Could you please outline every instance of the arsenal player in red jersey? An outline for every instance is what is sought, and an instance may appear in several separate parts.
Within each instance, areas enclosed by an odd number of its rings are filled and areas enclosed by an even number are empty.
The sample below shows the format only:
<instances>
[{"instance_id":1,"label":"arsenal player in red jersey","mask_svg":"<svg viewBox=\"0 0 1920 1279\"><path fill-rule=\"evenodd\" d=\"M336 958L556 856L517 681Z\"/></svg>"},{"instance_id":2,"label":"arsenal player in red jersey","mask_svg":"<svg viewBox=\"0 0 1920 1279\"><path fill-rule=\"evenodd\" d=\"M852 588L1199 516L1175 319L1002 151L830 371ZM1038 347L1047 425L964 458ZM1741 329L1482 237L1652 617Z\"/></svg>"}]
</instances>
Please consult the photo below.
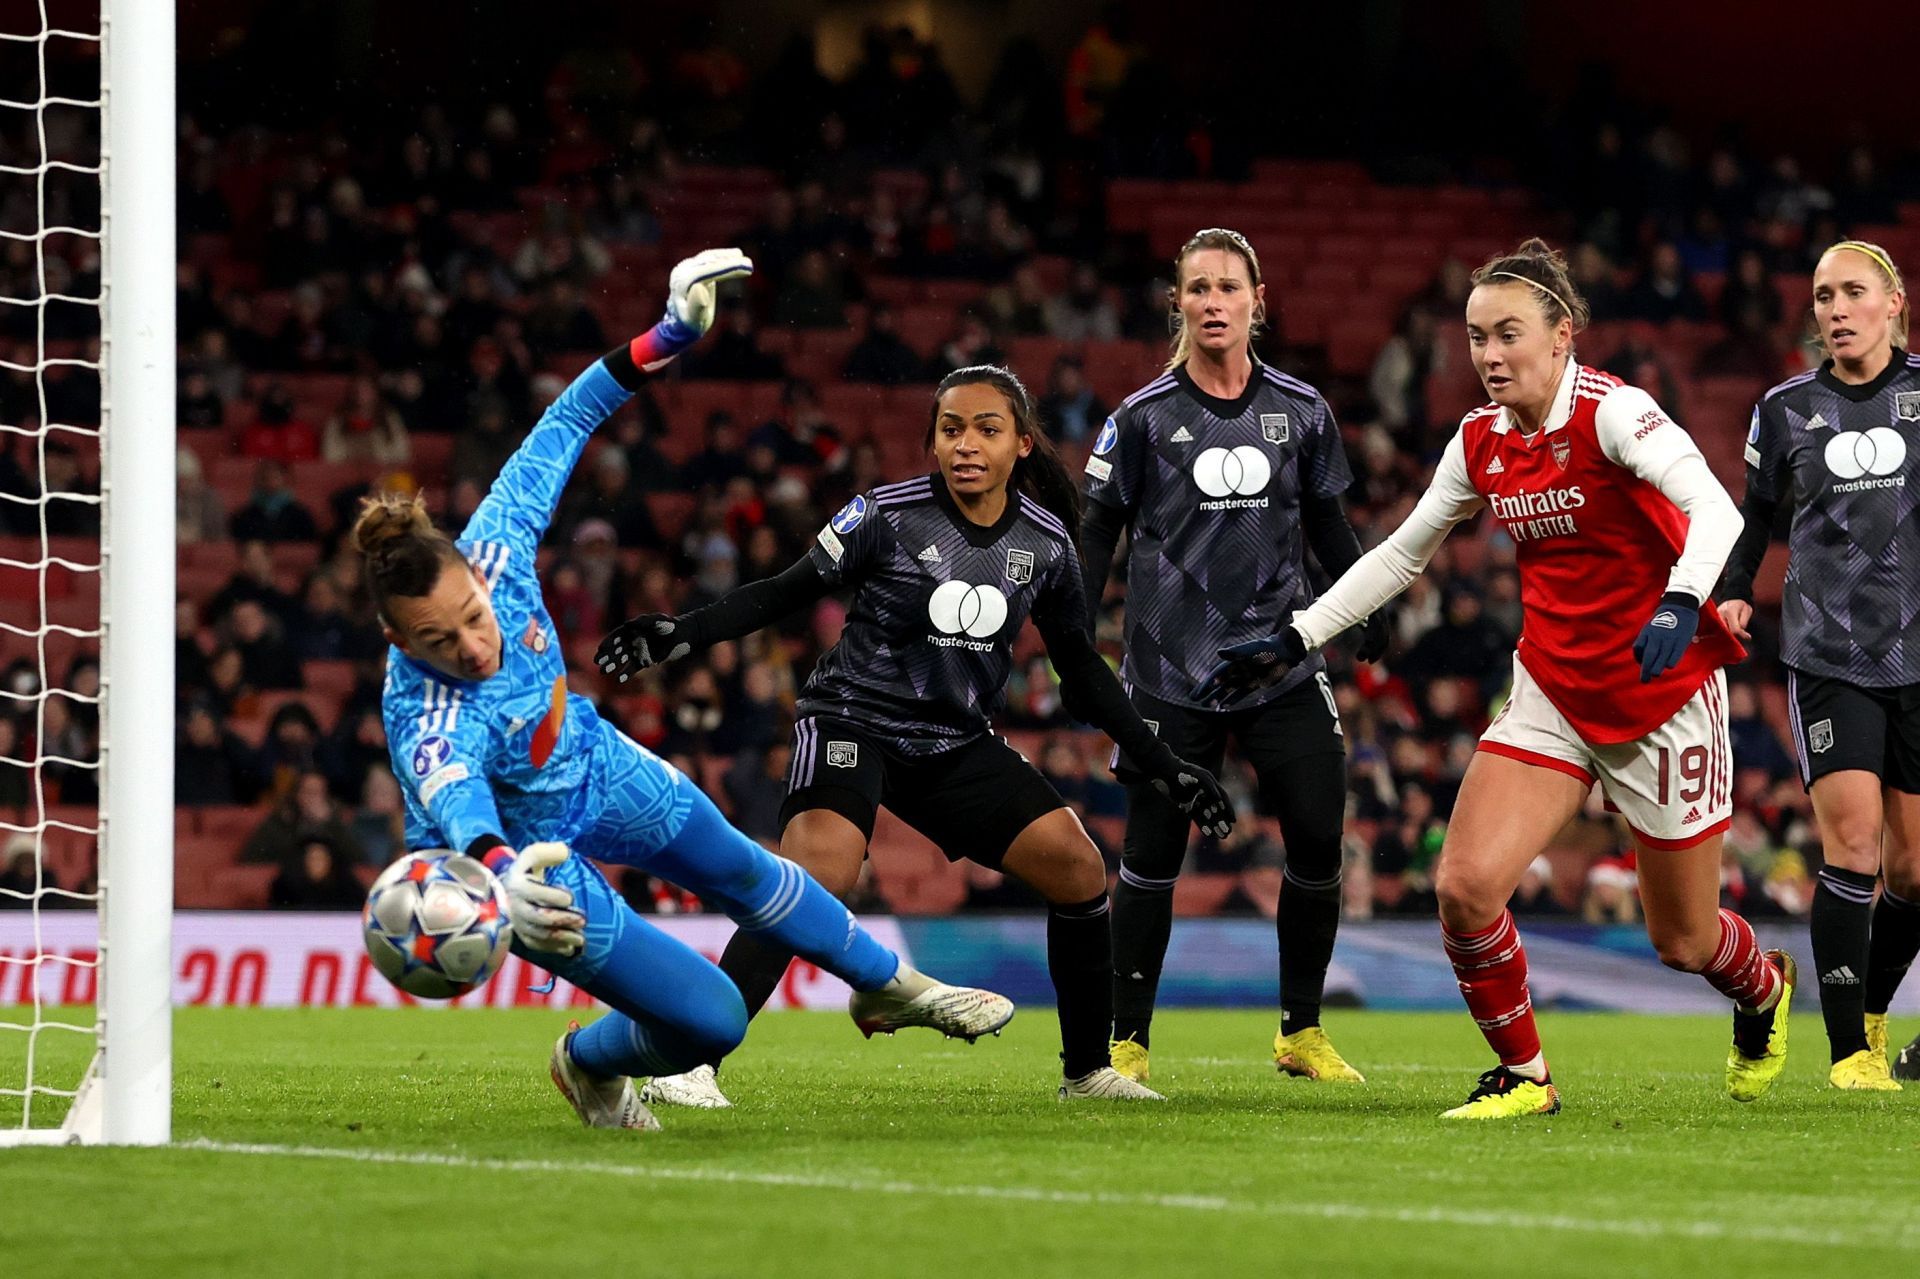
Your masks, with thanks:
<instances>
[{"instance_id":1,"label":"arsenal player in red jersey","mask_svg":"<svg viewBox=\"0 0 1920 1279\"><path fill-rule=\"evenodd\" d=\"M1528 994L1524 951L1507 904L1525 869L1581 807L1596 779L1631 827L1648 933L1663 963L1702 975L1737 1006L1725 1081L1736 1100L1755 1100L1783 1068L1793 967L1785 953L1761 951L1747 922L1718 906L1721 841L1730 816L1732 776L1723 666L1744 654L1715 611L1702 608L1741 530L1740 515L1688 435L1643 391L1576 362L1572 340L1588 316L1560 255L1537 239L1476 271L1466 314L1471 359L1492 402L1465 415L1426 492L1407 521L1276 636L1229 648L1197 696L1236 701L1380 607L1414 580L1454 525L1487 508L1516 544L1524 614L1510 697L1482 740L1462 786L1435 876L1444 940L1470 1011L1500 1060L1449 1118L1500 1118L1558 1110Z\"/></svg>"}]
</instances>

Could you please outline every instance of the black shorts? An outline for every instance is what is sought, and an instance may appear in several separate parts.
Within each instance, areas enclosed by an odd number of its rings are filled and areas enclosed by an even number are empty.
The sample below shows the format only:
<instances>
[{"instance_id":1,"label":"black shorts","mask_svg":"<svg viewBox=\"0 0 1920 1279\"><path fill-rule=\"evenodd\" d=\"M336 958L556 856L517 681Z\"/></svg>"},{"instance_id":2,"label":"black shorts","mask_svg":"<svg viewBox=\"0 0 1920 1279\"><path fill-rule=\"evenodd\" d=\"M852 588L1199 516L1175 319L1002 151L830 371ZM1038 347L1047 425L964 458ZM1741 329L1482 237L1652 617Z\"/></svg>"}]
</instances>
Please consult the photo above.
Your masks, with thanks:
<instances>
[{"instance_id":1,"label":"black shorts","mask_svg":"<svg viewBox=\"0 0 1920 1279\"><path fill-rule=\"evenodd\" d=\"M889 748L868 731L843 720L807 716L796 724L789 790L778 819L782 830L800 812L824 808L847 818L871 841L878 807L883 807L938 846L951 862L965 858L997 870L1009 846L1035 819L1067 806L1050 782L1002 738L987 735L929 757L909 757Z\"/></svg>"},{"instance_id":2,"label":"black shorts","mask_svg":"<svg viewBox=\"0 0 1920 1279\"><path fill-rule=\"evenodd\" d=\"M1318 673L1272 701L1251 708L1217 711L1201 710L1166 702L1138 688L1131 690L1133 704L1161 740L1180 758L1218 774L1229 736L1257 775L1264 776L1302 757L1324 754L1344 755L1343 733L1325 673ZM1109 764L1116 778L1129 786L1146 780L1117 747Z\"/></svg>"},{"instance_id":3,"label":"black shorts","mask_svg":"<svg viewBox=\"0 0 1920 1279\"><path fill-rule=\"evenodd\" d=\"M1808 788L1821 777L1841 770L1864 770L1877 775L1886 787L1920 795L1920 684L1883 688L1864 687L1831 677L1789 671L1789 702L1803 782Z\"/></svg>"}]
</instances>

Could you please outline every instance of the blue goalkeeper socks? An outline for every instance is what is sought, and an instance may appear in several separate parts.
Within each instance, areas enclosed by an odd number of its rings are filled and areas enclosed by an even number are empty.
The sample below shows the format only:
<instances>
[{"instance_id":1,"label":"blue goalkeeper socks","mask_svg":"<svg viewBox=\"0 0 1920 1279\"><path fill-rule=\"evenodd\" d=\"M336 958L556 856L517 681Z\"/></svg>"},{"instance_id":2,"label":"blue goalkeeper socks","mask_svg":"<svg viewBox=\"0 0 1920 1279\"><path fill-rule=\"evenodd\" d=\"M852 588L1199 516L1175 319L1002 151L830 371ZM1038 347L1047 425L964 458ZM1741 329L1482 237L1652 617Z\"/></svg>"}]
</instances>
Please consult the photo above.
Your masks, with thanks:
<instances>
[{"instance_id":1,"label":"blue goalkeeper socks","mask_svg":"<svg viewBox=\"0 0 1920 1279\"><path fill-rule=\"evenodd\" d=\"M724 908L741 927L787 949L841 978L856 990L876 990L895 977L900 959L857 924L848 909L794 863L770 853L729 825L707 797L695 794L685 825L659 852L647 860L646 869Z\"/></svg>"}]
</instances>

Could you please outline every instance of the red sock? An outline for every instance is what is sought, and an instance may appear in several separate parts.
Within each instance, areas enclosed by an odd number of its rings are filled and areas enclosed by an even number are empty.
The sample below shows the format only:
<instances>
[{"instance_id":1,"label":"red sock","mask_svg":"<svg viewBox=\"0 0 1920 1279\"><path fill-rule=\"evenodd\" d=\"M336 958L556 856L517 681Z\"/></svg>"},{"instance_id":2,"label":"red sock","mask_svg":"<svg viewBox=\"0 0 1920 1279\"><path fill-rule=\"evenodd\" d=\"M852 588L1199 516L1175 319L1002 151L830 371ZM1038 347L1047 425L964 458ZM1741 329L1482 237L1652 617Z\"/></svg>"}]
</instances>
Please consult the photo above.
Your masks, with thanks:
<instances>
[{"instance_id":1,"label":"red sock","mask_svg":"<svg viewBox=\"0 0 1920 1279\"><path fill-rule=\"evenodd\" d=\"M1781 972L1760 950L1753 930L1742 917L1722 908L1719 912L1720 940L1713 959L1702 974L1713 987L1747 1010L1763 1011L1772 1007L1784 989Z\"/></svg>"},{"instance_id":2,"label":"red sock","mask_svg":"<svg viewBox=\"0 0 1920 1279\"><path fill-rule=\"evenodd\" d=\"M1528 1064L1542 1053L1528 988L1526 957L1510 911L1504 911L1493 925L1478 932L1459 934L1443 927L1443 942L1471 1014L1502 1063L1510 1067Z\"/></svg>"}]
</instances>

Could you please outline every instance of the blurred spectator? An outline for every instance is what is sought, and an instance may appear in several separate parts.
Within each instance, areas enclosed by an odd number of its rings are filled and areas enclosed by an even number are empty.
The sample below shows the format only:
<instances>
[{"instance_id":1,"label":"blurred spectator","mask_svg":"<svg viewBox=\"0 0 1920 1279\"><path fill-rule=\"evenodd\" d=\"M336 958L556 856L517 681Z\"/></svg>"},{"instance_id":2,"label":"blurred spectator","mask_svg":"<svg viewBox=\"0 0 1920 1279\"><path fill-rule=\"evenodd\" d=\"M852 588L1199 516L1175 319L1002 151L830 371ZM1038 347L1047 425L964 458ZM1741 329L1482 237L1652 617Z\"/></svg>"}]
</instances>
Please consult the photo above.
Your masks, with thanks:
<instances>
[{"instance_id":1,"label":"blurred spectator","mask_svg":"<svg viewBox=\"0 0 1920 1279\"><path fill-rule=\"evenodd\" d=\"M382 869L406 851L404 803L399 783L385 767L367 771L352 823L352 829L363 850L366 865Z\"/></svg>"},{"instance_id":2,"label":"blurred spectator","mask_svg":"<svg viewBox=\"0 0 1920 1279\"><path fill-rule=\"evenodd\" d=\"M321 457L329 463L364 462L393 466L405 463L411 455L411 447L401 416L387 404L375 380L370 377L358 377L351 382L341 405L328 420L323 431Z\"/></svg>"},{"instance_id":3,"label":"blurred spectator","mask_svg":"<svg viewBox=\"0 0 1920 1279\"><path fill-rule=\"evenodd\" d=\"M681 487L692 491L722 489L732 480L746 474L746 466L742 459L740 434L733 415L725 409L715 409L708 416L705 427L705 447L689 459L680 470Z\"/></svg>"},{"instance_id":4,"label":"blurred spectator","mask_svg":"<svg viewBox=\"0 0 1920 1279\"><path fill-rule=\"evenodd\" d=\"M316 460L319 455L319 438L312 425L300 417L292 397L284 383L274 381L268 385L257 404L255 421L241 431L240 452L245 457L271 460L288 464Z\"/></svg>"},{"instance_id":5,"label":"blurred spectator","mask_svg":"<svg viewBox=\"0 0 1920 1279\"><path fill-rule=\"evenodd\" d=\"M217 428L224 425L225 407L205 371L190 365L182 370L176 406L176 422L181 429Z\"/></svg>"},{"instance_id":6,"label":"blurred spectator","mask_svg":"<svg viewBox=\"0 0 1920 1279\"><path fill-rule=\"evenodd\" d=\"M1639 920L1638 885L1635 857L1632 851L1601 857L1591 865L1586 873L1581 914L1588 923L1634 923Z\"/></svg>"},{"instance_id":7,"label":"blurred spectator","mask_svg":"<svg viewBox=\"0 0 1920 1279\"><path fill-rule=\"evenodd\" d=\"M283 866L269 888L269 904L273 909L322 911L331 910L359 910L365 900L365 893L332 843L323 836L301 841L299 861Z\"/></svg>"},{"instance_id":8,"label":"blurred spectator","mask_svg":"<svg viewBox=\"0 0 1920 1279\"><path fill-rule=\"evenodd\" d=\"M315 771L301 775L269 811L241 849L240 862L251 864L291 865L309 838L326 839L339 858L350 865L364 860L363 852L345 820L343 809L331 798L325 778Z\"/></svg>"},{"instance_id":9,"label":"blurred spectator","mask_svg":"<svg viewBox=\"0 0 1920 1279\"><path fill-rule=\"evenodd\" d=\"M1098 271L1092 264L1083 262L1073 266L1066 291L1047 302L1047 330L1053 337L1072 342L1115 340L1121 335L1118 311L1107 298L1105 288Z\"/></svg>"},{"instance_id":10,"label":"blurred spectator","mask_svg":"<svg viewBox=\"0 0 1920 1279\"><path fill-rule=\"evenodd\" d=\"M781 832L779 817L786 790L788 769L791 762L791 748L786 741L772 743L763 753L738 755L729 769L724 784L731 823L739 830L770 848L777 848Z\"/></svg>"},{"instance_id":11,"label":"blurred spectator","mask_svg":"<svg viewBox=\"0 0 1920 1279\"><path fill-rule=\"evenodd\" d=\"M241 656L245 679L252 687L264 690L297 689L303 687L304 681L298 656L286 639L280 623L258 601L241 601L236 604L226 620L227 639Z\"/></svg>"},{"instance_id":12,"label":"blurred spectator","mask_svg":"<svg viewBox=\"0 0 1920 1279\"><path fill-rule=\"evenodd\" d=\"M844 461L844 447L839 434L824 411L817 389L810 381L790 378L783 387L780 414L763 422L748 438L748 446L765 446L772 450L775 463L781 467L797 466L804 467L834 466Z\"/></svg>"},{"instance_id":13,"label":"blurred spectator","mask_svg":"<svg viewBox=\"0 0 1920 1279\"><path fill-rule=\"evenodd\" d=\"M1750 683L1731 683L1728 690L1729 732L1733 757L1739 768L1762 768L1772 780L1779 781L1796 775L1794 763L1777 734L1761 715L1758 693Z\"/></svg>"},{"instance_id":14,"label":"blurred spectator","mask_svg":"<svg viewBox=\"0 0 1920 1279\"><path fill-rule=\"evenodd\" d=\"M738 301L722 300L715 330L699 346L681 359L686 366L686 376L722 380L773 380L784 375L782 360L762 350L752 312Z\"/></svg>"},{"instance_id":15,"label":"blurred spectator","mask_svg":"<svg viewBox=\"0 0 1920 1279\"><path fill-rule=\"evenodd\" d=\"M823 250L816 248L802 254L780 290L774 304L773 322L783 327L805 329L837 329L845 327L847 299L845 286Z\"/></svg>"},{"instance_id":16,"label":"blurred spectator","mask_svg":"<svg viewBox=\"0 0 1920 1279\"><path fill-rule=\"evenodd\" d=\"M236 573L209 602L207 617L217 623L223 621L235 605L242 601L258 602L285 625L292 623L299 615L298 604L292 597L279 589L272 554L265 541L256 539L242 542Z\"/></svg>"},{"instance_id":17,"label":"blurred spectator","mask_svg":"<svg viewBox=\"0 0 1920 1279\"><path fill-rule=\"evenodd\" d=\"M618 447L602 447L584 468L584 477L576 477L564 496L554 525L561 529L575 529L588 519L603 521L612 527L619 547L661 549L667 545L655 522L643 491L632 481L626 456Z\"/></svg>"},{"instance_id":18,"label":"blurred spectator","mask_svg":"<svg viewBox=\"0 0 1920 1279\"><path fill-rule=\"evenodd\" d=\"M176 526L178 543L186 545L225 540L228 534L228 519L224 504L218 492L207 480L200 460L193 450L183 445L176 452Z\"/></svg>"},{"instance_id":19,"label":"blurred spectator","mask_svg":"<svg viewBox=\"0 0 1920 1279\"><path fill-rule=\"evenodd\" d=\"M1046 394L1041 398L1038 408L1043 425L1056 440L1078 442L1089 439L1098 433L1109 410L1095 395L1085 377L1082 361L1077 356L1063 355L1056 360L1050 373Z\"/></svg>"},{"instance_id":20,"label":"blurred spectator","mask_svg":"<svg viewBox=\"0 0 1920 1279\"><path fill-rule=\"evenodd\" d=\"M957 369L985 364L1004 364L1007 358L995 342L991 331L982 317L971 312L961 316L953 335L946 341L928 364L924 375L927 380L936 382Z\"/></svg>"},{"instance_id":21,"label":"blurred spectator","mask_svg":"<svg viewBox=\"0 0 1920 1279\"><path fill-rule=\"evenodd\" d=\"M0 808L15 809L25 807L31 794L31 772L23 741L20 721L8 715L0 715Z\"/></svg>"},{"instance_id":22,"label":"blurred spectator","mask_svg":"<svg viewBox=\"0 0 1920 1279\"><path fill-rule=\"evenodd\" d=\"M1383 425L1396 433L1427 424L1426 380L1444 366L1444 347L1439 343L1433 314L1424 307L1414 306L1404 310L1399 325L1377 354L1369 374L1369 390Z\"/></svg>"},{"instance_id":23,"label":"blurred spectator","mask_svg":"<svg viewBox=\"0 0 1920 1279\"><path fill-rule=\"evenodd\" d=\"M248 503L232 516L231 535L239 541L256 540L264 543L317 541L318 529L313 515L296 497L291 486L286 467L274 460L263 460L257 465L253 490Z\"/></svg>"},{"instance_id":24,"label":"blurred spectator","mask_svg":"<svg viewBox=\"0 0 1920 1279\"><path fill-rule=\"evenodd\" d=\"M39 865L33 836L16 833L9 837L0 858L0 909L29 909L42 886L42 869Z\"/></svg>"},{"instance_id":25,"label":"blurred spectator","mask_svg":"<svg viewBox=\"0 0 1920 1279\"><path fill-rule=\"evenodd\" d=\"M1510 903L1510 908L1514 913L1537 916L1570 914L1567 907L1558 900L1553 888L1553 868L1547 857L1543 855L1536 857L1525 871Z\"/></svg>"},{"instance_id":26,"label":"blurred spectator","mask_svg":"<svg viewBox=\"0 0 1920 1279\"><path fill-rule=\"evenodd\" d=\"M1426 680L1448 677L1463 677L1483 683L1503 675L1509 666L1514 639L1483 614L1480 597L1468 588L1452 588L1446 596L1444 620L1421 637L1401 662L1400 670L1410 678Z\"/></svg>"},{"instance_id":27,"label":"blurred spectator","mask_svg":"<svg viewBox=\"0 0 1920 1279\"><path fill-rule=\"evenodd\" d=\"M899 337L897 312L882 303L870 307L865 333L849 354L842 374L848 382L898 385L915 381L920 377L924 360Z\"/></svg>"},{"instance_id":28,"label":"blurred spectator","mask_svg":"<svg viewBox=\"0 0 1920 1279\"><path fill-rule=\"evenodd\" d=\"M43 462L43 479L47 500L41 508L39 522L51 537L99 537L100 515L97 457L90 473L74 450L62 444L47 442L40 445Z\"/></svg>"},{"instance_id":29,"label":"blurred spectator","mask_svg":"<svg viewBox=\"0 0 1920 1279\"><path fill-rule=\"evenodd\" d=\"M499 395L483 395L472 402L468 428L461 431L454 444L450 465L451 476L457 482L470 482L483 492L490 487L502 467L518 446L519 440L509 429L509 405Z\"/></svg>"},{"instance_id":30,"label":"blurred spectator","mask_svg":"<svg viewBox=\"0 0 1920 1279\"><path fill-rule=\"evenodd\" d=\"M256 754L242 739L223 726L213 706L203 697L194 699L187 708L175 748L175 804L185 807L239 805L250 804L258 797L261 788Z\"/></svg>"},{"instance_id":31,"label":"blurred spectator","mask_svg":"<svg viewBox=\"0 0 1920 1279\"><path fill-rule=\"evenodd\" d=\"M320 771L320 728L314 714L303 702L290 702L276 708L269 723L264 743L258 757L260 772L269 790L276 794L287 793L306 774Z\"/></svg>"},{"instance_id":32,"label":"blurred spectator","mask_svg":"<svg viewBox=\"0 0 1920 1279\"><path fill-rule=\"evenodd\" d=\"M1655 246L1649 255L1647 265L1626 297L1626 310L1630 316L1659 324L1674 320L1704 321L1709 317L1706 304L1688 278L1677 247L1670 242L1663 241Z\"/></svg>"},{"instance_id":33,"label":"blurred spectator","mask_svg":"<svg viewBox=\"0 0 1920 1279\"><path fill-rule=\"evenodd\" d=\"M597 355L609 346L609 342L597 317L582 301L579 288L572 279L559 275L548 282L526 318L526 340L541 358L552 358L561 353L590 352Z\"/></svg>"}]
</instances>

